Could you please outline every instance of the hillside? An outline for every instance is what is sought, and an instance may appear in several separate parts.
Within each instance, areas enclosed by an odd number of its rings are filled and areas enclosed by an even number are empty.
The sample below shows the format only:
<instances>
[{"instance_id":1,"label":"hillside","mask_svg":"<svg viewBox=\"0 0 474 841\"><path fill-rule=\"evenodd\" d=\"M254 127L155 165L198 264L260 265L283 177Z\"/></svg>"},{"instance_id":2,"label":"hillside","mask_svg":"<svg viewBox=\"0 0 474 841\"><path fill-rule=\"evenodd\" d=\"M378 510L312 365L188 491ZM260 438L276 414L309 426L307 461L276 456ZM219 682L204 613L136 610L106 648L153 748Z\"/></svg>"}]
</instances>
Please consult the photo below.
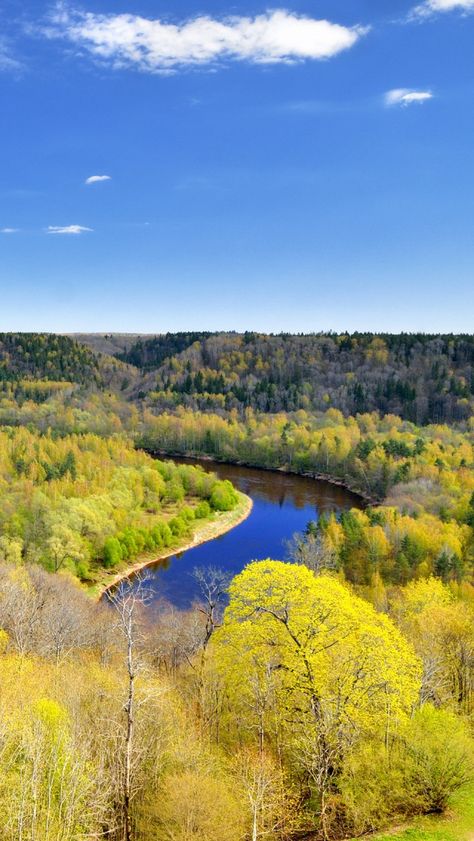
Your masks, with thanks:
<instances>
[{"instance_id":1,"label":"hillside","mask_svg":"<svg viewBox=\"0 0 474 841\"><path fill-rule=\"evenodd\" d=\"M100 366L99 359L91 350L67 337L50 334L32 333L0 333L0 381L17 381L23 379L42 379L50 381L85 383L89 384L100 380Z\"/></svg>"},{"instance_id":2,"label":"hillside","mask_svg":"<svg viewBox=\"0 0 474 841\"><path fill-rule=\"evenodd\" d=\"M339 409L346 415L373 411L395 414L417 423L462 421L472 414L474 403L474 337L468 335L386 334L359 333L353 334L270 335L251 333L207 333L191 332L139 338L130 344L130 338L105 336L99 344L98 337L80 336L82 341L95 348L103 347L143 374L137 382L134 397L145 400L155 410L172 409L178 406L222 412L237 409L241 414L247 406L262 412Z\"/></svg>"},{"instance_id":3,"label":"hillside","mask_svg":"<svg viewBox=\"0 0 474 841\"><path fill-rule=\"evenodd\" d=\"M128 365L114 356L94 349L68 336L43 333L0 333L0 389L4 392L14 395L15 399L20 401L31 397L40 402L55 394L62 393L66 395L71 392L71 386L87 391L111 391L124 397L132 391L140 375L136 368Z\"/></svg>"},{"instance_id":4,"label":"hillside","mask_svg":"<svg viewBox=\"0 0 474 841\"><path fill-rule=\"evenodd\" d=\"M142 336L136 333L72 333L65 336L73 341L85 345L95 353L98 353L117 357L126 354L128 351L142 340L149 341L155 337L151 335Z\"/></svg>"},{"instance_id":5,"label":"hillside","mask_svg":"<svg viewBox=\"0 0 474 841\"><path fill-rule=\"evenodd\" d=\"M121 398L144 405L156 412L182 407L221 414L236 410L241 416L249 406L259 412L268 413L338 409L347 416L374 411L384 414L394 414L418 424L460 422L471 416L474 409L474 337L469 335L385 334L360 333L352 334L271 335L251 333L213 333L196 331L146 336L135 334L76 334L72 336L56 336L44 334L0 334L0 379L14 381L29 379L65 382L110 389Z\"/></svg>"}]
</instances>

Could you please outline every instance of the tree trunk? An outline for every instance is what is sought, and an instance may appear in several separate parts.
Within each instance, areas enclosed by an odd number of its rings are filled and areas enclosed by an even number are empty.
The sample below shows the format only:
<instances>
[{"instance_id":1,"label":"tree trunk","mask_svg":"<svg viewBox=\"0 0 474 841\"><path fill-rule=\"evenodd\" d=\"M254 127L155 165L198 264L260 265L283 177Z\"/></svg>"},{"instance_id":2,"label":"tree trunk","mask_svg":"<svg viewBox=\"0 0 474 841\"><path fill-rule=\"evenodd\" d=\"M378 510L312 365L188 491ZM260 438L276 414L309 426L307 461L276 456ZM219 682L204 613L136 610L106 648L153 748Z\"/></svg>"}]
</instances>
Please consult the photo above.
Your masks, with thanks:
<instances>
[{"instance_id":1,"label":"tree trunk","mask_svg":"<svg viewBox=\"0 0 474 841\"><path fill-rule=\"evenodd\" d=\"M127 724L126 735L125 769L124 780L124 841L132 841L132 831L130 807L131 795L132 756L133 746L134 724L134 681L133 656L132 627L128 635L127 654L128 677L129 677L128 697L126 707Z\"/></svg>"}]
</instances>

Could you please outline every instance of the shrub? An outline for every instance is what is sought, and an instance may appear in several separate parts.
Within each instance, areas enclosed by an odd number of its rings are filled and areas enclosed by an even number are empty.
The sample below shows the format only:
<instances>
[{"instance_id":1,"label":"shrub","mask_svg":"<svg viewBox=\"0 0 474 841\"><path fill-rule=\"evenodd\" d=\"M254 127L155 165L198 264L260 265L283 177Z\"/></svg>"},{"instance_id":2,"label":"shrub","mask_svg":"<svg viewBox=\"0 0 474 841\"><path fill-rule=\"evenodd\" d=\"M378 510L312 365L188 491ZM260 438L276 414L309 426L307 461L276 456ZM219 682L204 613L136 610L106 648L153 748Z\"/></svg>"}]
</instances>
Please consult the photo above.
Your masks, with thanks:
<instances>
[{"instance_id":1,"label":"shrub","mask_svg":"<svg viewBox=\"0 0 474 841\"><path fill-rule=\"evenodd\" d=\"M176 481L172 481L167 484L165 493L163 498L168 502L173 502L177 503L182 502L185 496L185 488Z\"/></svg>"},{"instance_id":2,"label":"shrub","mask_svg":"<svg viewBox=\"0 0 474 841\"><path fill-rule=\"evenodd\" d=\"M405 770L406 785L416 811L441 813L446 809L453 794L474 780L474 744L463 721L448 711L434 708L431 704L425 704L413 717L405 740L406 756Z\"/></svg>"},{"instance_id":3,"label":"shrub","mask_svg":"<svg viewBox=\"0 0 474 841\"><path fill-rule=\"evenodd\" d=\"M125 559L129 559L135 557L138 553L138 548L133 534L129 528L122 533L117 536L121 546L122 556Z\"/></svg>"},{"instance_id":4,"label":"shrub","mask_svg":"<svg viewBox=\"0 0 474 841\"><path fill-rule=\"evenodd\" d=\"M361 835L385 825L397 814L405 811L406 801L405 781L398 762L392 763L383 743L377 740L364 740L350 751L345 759L339 785L345 818L351 835Z\"/></svg>"},{"instance_id":5,"label":"shrub","mask_svg":"<svg viewBox=\"0 0 474 841\"><path fill-rule=\"evenodd\" d=\"M217 481L213 487L210 499L210 504L213 509L219 511L229 511L236 507L238 501L238 497L237 493L228 479L223 481Z\"/></svg>"},{"instance_id":6,"label":"shrub","mask_svg":"<svg viewBox=\"0 0 474 841\"><path fill-rule=\"evenodd\" d=\"M211 514L211 508L207 500L202 500L198 505L195 510L194 514L196 519L203 519L208 518Z\"/></svg>"},{"instance_id":7,"label":"shrub","mask_svg":"<svg viewBox=\"0 0 474 841\"><path fill-rule=\"evenodd\" d=\"M154 837L159 841L166 841L171 838L175 841L208 841L213 838L222 841L240 841L245 833L244 812L242 806L228 781L218 777L192 770L187 770L169 775L164 781L163 792L158 809L153 802L148 805L148 814L157 812L157 826ZM149 827L149 817L145 826Z\"/></svg>"},{"instance_id":8,"label":"shrub","mask_svg":"<svg viewBox=\"0 0 474 841\"><path fill-rule=\"evenodd\" d=\"M181 515L173 518L169 521L169 525L171 532L174 537L181 537L186 535L189 531L189 527L186 521L181 518Z\"/></svg>"},{"instance_id":9,"label":"shrub","mask_svg":"<svg viewBox=\"0 0 474 841\"><path fill-rule=\"evenodd\" d=\"M162 531L161 524L157 524L151 528L150 534L151 534L156 548L161 548L164 544Z\"/></svg>"},{"instance_id":10,"label":"shrub","mask_svg":"<svg viewBox=\"0 0 474 841\"><path fill-rule=\"evenodd\" d=\"M170 547L173 541L173 536L172 532L168 523L161 523L161 533L164 547Z\"/></svg>"},{"instance_id":11,"label":"shrub","mask_svg":"<svg viewBox=\"0 0 474 841\"><path fill-rule=\"evenodd\" d=\"M195 519L195 514L193 509L189 506L184 506L181 510L179 516L185 520L187 522L189 522Z\"/></svg>"},{"instance_id":12,"label":"shrub","mask_svg":"<svg viewBox=\"0 0 474 841\"><path fill-rule=\"evenodd\" d=\"M403 731L403 735L395 738L388 753L381 739L363 740L351 749L345 759L338 785L348 825L352 834L361 834L378 828L400 817L419 814L440 813L446 810L453 795L474 779L474 746L464 723L453 714L426 704L416 712Z\"/></svg>"}]
</instances>

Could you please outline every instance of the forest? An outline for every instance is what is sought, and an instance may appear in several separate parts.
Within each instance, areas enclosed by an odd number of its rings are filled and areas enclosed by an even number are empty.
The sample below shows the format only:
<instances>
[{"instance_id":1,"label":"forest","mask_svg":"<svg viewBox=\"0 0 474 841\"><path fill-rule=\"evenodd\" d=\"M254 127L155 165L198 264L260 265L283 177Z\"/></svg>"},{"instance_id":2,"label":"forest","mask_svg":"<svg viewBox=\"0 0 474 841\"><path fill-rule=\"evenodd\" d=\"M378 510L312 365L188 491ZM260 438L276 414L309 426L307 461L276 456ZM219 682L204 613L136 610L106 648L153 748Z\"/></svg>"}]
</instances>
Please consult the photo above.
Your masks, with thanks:
<instances>
[{"instance_id":1,"label":"forest","mask_svg":"<svg viewBox=\"0 0 474 841\"><path fill-rule=\"evenodd\" d=\"M446 579L461 580L473 572L474 478L474 426L470 423L464 432L447 426L418 427L395 416L362 415L345 419L339 411L330 409L325 414L315 415L301 411L292 415L256 415L249 409L244 423L235 418L225 419L216 415L182 411L176 414L144 415L143 430L138 439L145 448L178 453L204 453L218 460L235 461L265 468L278 467L300 473L336 479L369 498L371 505L365 512L352 511L338 519L320 520L317 531L328 555L354 584L367 584L375 572L381 573L387 582L405 583L412 578L434 574Z\"/></svg>"},{"instance_id":2,"label":"forest","mask_svg":"<svg viewBox=\"0 0 474 841\"><path fill-rule=\"evenodd\" d=\"M169 409L181 405L189 408L216 411L251 408L257 411L274 413L282 411L339 409L349 415L374 411L395 414L417 423L460 421L472 415L474 386L474 342L472 336L408 334L316 334L312 335L210 334L187 333L139 340L117 357L141 370L143 376L137 387L137 396L146 397L156 408Z\"/></svg>"},{"instance_id":3,"label":"forest","mask_svg":"<svg viewBox=\"0 0 474 841\"><path fill-rule=\"evenodd\" d=\"M230 511L238 505L239 498L233 487L198 468L154 460L134 448L129 441L118 438L102 438L93 434L56 436L49 433L42 435L25 428L3 427L0 431L0 562L22 565L37 564L52 572L66 571L83 582L93 582L103 569L114 569L139 556L179 545L190 536L195 522L210 519L216 512Z\"/></svg>"},{"instance_id":4,"label":"forest","mask_svg":"<svg viewBox=\"0 0 474 841\"><path fill-rule=\"evenodd\" d=\"M157 411L175 410L178 406L223 414L236 409L242 417L247 407L265 413L319 411L335 408L348 415L377 411L381 414L393 414L419 424L465 421L474 413L474 339L471 335L379 334L360 333L342 334L279 335L191 332L148 337L81 334L78 342L73 337L44 334L0 334L0 385L13 382L21 394L21 381L41 380L72 383L110 389L121 397Z\"/></svg>"},{"instance_id":5,"label":"forest","mask_svg":"<svg viewBox=\"0 0 474 841\"><path fill-rule=\"evenodd\" d=\"M442 814L473 782L473 747L470 724L474 697L472 674L474 605L471 588L444 584L435 578L417 580L404 588L386 589L381 581L362 598L339 578L315 573L309 567L268 560L250 564L231 584L223 622L217 622L213 607L224 584L215 571L204 578L202 607L182 613L163 603L157 623L147 623L139 593L122 589L111 606L96 605L69 579L34 566L3 565L0 580L1 659L0 813L4 840L62 841L102 837L156 841L347 838L425 813Z\"/></svg>"},{"instance_id":6,"label":"forest","mask_svg":"<svg viewBox=\"0 0 474 841\"><path fill-rule=\"evenodd\" d=\"M98 351L96 339L5 333L0 340L0 819L4 841L299 841L336 841L403 824L416 826L416 841L472 841L474 777L474 413L472 409L472 336L272 336L194 333L130 340L120 351L121 338L99 337L122 358ZM285 557L251 562L231 582L221 569L195 569L200 595L193 608L182 611L163 601L152 618L148 612L146 571L133 588L126 578L98 603L97 591L134 562L179 550L201 526L238 513L243 500L230 484L199 468L174 464L172 456L201 454L214 459L328 479L360 493L364 506L320 517L292 540ZM448 820L463 809L467 828L454 835ZM413 399L400 388L387 394L387 382L411 384ZM418 822L437 816L432 835ZM353 403L357 382L365 390L363 403Z\"/></svg>"}]
</instances>

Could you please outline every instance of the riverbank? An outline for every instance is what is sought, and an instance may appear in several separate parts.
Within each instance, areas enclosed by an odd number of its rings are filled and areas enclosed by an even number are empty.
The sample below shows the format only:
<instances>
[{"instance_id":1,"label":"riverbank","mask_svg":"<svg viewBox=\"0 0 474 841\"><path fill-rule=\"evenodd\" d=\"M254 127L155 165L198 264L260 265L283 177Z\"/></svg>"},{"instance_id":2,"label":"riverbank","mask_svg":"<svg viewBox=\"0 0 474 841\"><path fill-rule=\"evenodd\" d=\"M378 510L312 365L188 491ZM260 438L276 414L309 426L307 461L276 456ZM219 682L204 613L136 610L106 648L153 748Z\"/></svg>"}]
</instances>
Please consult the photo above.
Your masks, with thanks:
<instances>
[{"instance_id":1,"label":"riverbank","mask_svg":"<svg viewBox=\"0 0 474 841\"><path fill-rule=\"evenodd\" d=\"M308 471L296 471L287 466L270 467L238 459L231 460L223 459L200 452L189 451L185 453L154 448L139 447L145 452L154 457L161 458L167 458L171 460L178 458L204 461L210 463L251 468L274 473L279 473L311 479L323 482L342 488L362 500L368 506L377 506L383 504L383 500L375 498L364 491L339 478L326 474Z\"/></svg>"},{"instance_id":2,"label":"riverbank","mask_svg":"<svg viewBox=\"0 0 474 841\"><path fill-rule=\"evenodd\" d=\"M217 512L196 528L191 539L182 544L166 548L159 552L148 553L140 555L134 563L118 570L109 571L101 569L101 578L89 589L89 593L100 601L107 591L117 586L120 582L160 561L180 554L223 535L243 522L249 517L253 507L253 500L245 494L239 491L239 502L236 508L228 512Z\"/></svg>"}]
</instances>

